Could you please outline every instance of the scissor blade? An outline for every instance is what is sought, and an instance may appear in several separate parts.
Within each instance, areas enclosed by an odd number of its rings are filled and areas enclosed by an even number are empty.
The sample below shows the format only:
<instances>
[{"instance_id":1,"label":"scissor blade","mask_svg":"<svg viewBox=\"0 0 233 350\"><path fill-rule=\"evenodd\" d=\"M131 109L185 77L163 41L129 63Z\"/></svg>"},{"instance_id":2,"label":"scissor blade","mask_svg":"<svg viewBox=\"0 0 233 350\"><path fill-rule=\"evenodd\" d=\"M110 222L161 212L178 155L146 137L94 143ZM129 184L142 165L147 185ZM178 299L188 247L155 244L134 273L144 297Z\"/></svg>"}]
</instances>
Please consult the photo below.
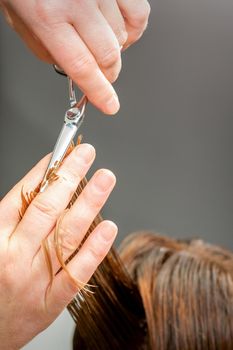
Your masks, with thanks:
<instances>
[{"instance_id":1,"label":"scissor blade","mask_svg":"<svg viewBox=\"0 0 233 350\"><path fill-rule=\"evenodd\" d=\"M64 124L59 135L53 151L51 159L49 163L48 167L41 185L40 192L43 192L46 187L47 187L48 183L47 178L50 171L54 169L54 170L59 166L65 155L79 127L79 125L75 125L71 123L64 123Z\"/></svg>"},{"instance_id":2,"label":"scissor blade","mask_svg":"<svg viewBox=\"0 0 233 350\"><path fill-rule=\"evenodd\" d=\"M57 163L60 163L63 159L70 144L74 137L76 133L78 128L76 125L63 123L65 124L64 125L61 130L54 148L52 156L49 164L49 168L51 168L55 167Z\"/></svg>"}]
</instances>

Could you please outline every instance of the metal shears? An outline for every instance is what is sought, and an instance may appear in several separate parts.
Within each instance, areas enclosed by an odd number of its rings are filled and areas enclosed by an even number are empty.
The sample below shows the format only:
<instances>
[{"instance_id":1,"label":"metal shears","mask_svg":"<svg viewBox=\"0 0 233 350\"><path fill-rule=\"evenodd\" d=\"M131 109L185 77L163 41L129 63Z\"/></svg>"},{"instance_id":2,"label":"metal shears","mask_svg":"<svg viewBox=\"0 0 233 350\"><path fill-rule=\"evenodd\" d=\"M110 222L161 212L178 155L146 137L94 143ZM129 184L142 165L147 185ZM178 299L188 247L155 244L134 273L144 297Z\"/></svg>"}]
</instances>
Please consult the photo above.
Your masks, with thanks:
<instances>
[{"instance_id":1,"label":"metal shears","mask_svg":"<svg viewBox=\"0 0 233 350\"><path fill-rule=\"evenodd\" d=\"M56 170L59 166L63 159L71 143L82 123L84 119L85 115L85 109L87 102L87 98L84 94L81 99L77 101L73 82L71 78L67 77L68 78L69 96L70 108L66 111L64 119L64 123L57 140L48 166L41 184L40 193L44 191L48 185L48 179L51 172ZM54 65L55 71L60 74L66 76L66 75L58 66Z\"/></svg>"}]
</instances>

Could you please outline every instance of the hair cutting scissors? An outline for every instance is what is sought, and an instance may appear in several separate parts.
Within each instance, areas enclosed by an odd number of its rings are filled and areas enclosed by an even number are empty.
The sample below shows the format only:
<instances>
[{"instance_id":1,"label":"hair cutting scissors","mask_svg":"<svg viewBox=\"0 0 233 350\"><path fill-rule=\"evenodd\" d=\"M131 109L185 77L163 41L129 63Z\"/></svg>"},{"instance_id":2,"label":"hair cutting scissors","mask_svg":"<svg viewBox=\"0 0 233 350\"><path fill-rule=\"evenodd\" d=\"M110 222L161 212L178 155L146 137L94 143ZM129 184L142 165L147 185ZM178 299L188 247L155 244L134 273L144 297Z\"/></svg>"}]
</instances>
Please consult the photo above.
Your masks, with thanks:
<instances>
[{"instance_id":1,"label":"hair cutting scissors","mask_svg":"<svg viewBox=\"0 0 233 350\"><path fill-rule=\"evenodd\" d=\"M84 119L85 113L85 109L87 102L87 98L84 94L81 99L77 101L75 93L74 85L72 79L68 76L69 92L69 97L70 105L69 109L65 113L64 123L57 140L48 166L41 184L40 193L44 191L48 185L48 181L50 174L56 170L59 166L63 159L71 143L82 123ZM54 65L55 71L60 74L66 76L63 70L61 70L58 66Z\"/></svg>"}]
</instances>

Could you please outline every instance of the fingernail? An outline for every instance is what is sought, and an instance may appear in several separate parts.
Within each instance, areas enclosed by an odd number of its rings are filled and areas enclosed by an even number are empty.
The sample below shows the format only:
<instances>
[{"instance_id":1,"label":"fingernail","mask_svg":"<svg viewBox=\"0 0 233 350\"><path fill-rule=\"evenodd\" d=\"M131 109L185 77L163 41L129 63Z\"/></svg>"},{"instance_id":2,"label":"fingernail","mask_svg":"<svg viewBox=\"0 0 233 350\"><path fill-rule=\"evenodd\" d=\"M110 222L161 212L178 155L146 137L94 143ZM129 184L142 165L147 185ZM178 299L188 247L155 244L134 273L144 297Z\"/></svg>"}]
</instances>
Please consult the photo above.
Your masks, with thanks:
<instances>
[{"instance_id":1,"label":"fingernail","mask_svg":"<svg viewBox=\"0 0 233 350\"><path fill-rule=\"evenodd\" d=\"M118 230L116 225L113 222L109 221L110 222L105 222L105 226L102 227L104 228L101 228L99 233L101 237L104 241L111 241L116 237L117 231Z\"/></svg>"},{"instance_id":2,"label":"fingernail","mask_svg":"<svg viewBox=\"0 0 233 350\"><path fill-rule=\"evenodd\" d=\"M111 187L112 187L115 181L115 177L113 173L111 171L107 170L101 170L97 172L97 173L94 180L94 183L98 190L102 192L106 192Z\"/></svg>"},{"instance_id":3,"label":"fingernail","mask_svg":"<svg viewBox=\"0 0 233 350\"><path fill-rule=\"evenodd\" d=\"M108 100L105 106L105 112L108 114L115 114L119 111L120 105L119 100L116 94L113 94L109 101Z\"/></svg>"},{"instance_id":4,"label":"fingernail","mask_svg":"<svg viewBox=\"0 0 233 350\"><path fill-rule=\"evenodd\" d=\"M89 164L93 159L95 154L95 150L94 147L88 144L81 144L76 148L76 152L77 156L81 158L86 164Z\"/></svg>"}]
</instances>

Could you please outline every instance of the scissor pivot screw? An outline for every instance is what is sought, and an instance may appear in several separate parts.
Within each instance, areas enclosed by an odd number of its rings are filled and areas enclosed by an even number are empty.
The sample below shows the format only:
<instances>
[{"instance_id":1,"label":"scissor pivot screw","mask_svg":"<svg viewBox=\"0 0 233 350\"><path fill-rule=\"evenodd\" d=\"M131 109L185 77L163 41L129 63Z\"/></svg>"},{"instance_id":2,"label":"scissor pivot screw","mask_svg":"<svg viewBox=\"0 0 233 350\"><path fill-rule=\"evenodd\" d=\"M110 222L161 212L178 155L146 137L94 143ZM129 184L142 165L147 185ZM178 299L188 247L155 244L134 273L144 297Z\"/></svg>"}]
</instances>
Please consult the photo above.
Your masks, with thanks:
<instances>
[{"instance_id":1,"label":"scissor pivot screw","mask_svg":"<svg viewBox=\"0 0 233 350\"><path fill-rule=\"evenodd\" d=\"M71 108L73 109L69 109L66 113L66 117L71 120L75 119L79 116L80 112L81 111L77 108Z\"/></svg>"}]
</instances>

